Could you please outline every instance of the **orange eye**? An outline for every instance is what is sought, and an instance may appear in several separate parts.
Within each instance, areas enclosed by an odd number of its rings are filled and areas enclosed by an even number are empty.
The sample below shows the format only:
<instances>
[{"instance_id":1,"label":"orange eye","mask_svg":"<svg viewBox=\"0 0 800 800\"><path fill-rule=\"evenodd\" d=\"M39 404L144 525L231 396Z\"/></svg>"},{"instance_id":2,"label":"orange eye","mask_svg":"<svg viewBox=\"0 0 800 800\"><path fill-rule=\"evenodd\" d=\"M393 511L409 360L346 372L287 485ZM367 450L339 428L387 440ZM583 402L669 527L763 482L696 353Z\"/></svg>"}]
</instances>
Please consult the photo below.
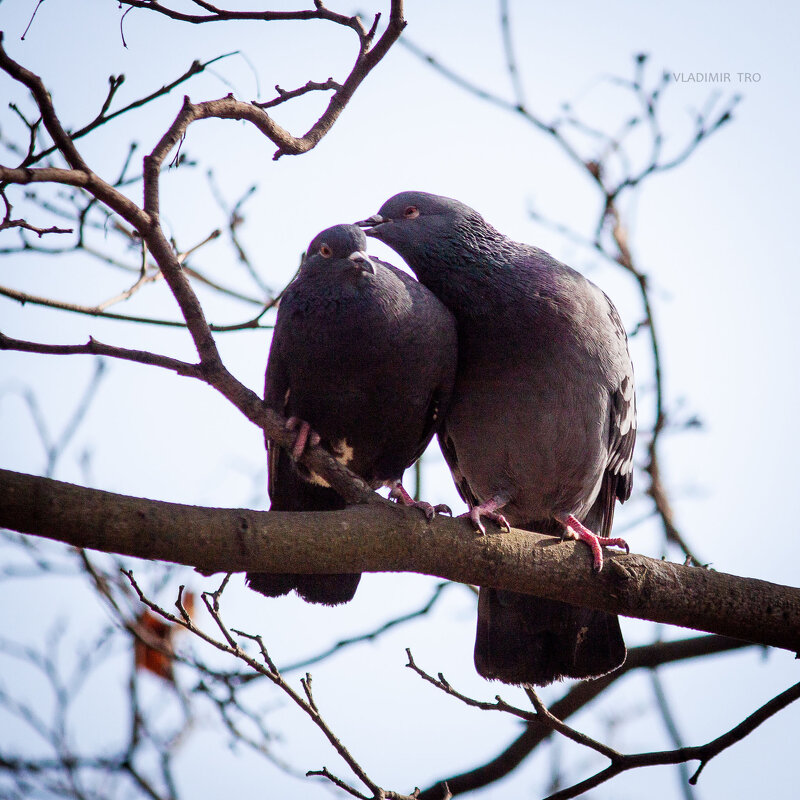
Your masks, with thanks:
<instances>
[{"instance_id":1,"label":"orange eye","mask_svg":"<svg viewBox=\"0 0 800 800\"><path fill-rule=\"evenodd\" d=\"M330 258L333 254L332 248L328 244L323 243L319 249L319 253L325 258Z\"/></svg>"},{"instance_id":2,"label":"orange eye","mask_svg":"<svg viewBox=\"0 0 800 800\"><path fill-rule=\"evenodd\" d=\"M409 219L413 219L419 217L419 209L415 206L410 206L405 209L404 214L404 218Z\"/></svg>"}]
</instances>

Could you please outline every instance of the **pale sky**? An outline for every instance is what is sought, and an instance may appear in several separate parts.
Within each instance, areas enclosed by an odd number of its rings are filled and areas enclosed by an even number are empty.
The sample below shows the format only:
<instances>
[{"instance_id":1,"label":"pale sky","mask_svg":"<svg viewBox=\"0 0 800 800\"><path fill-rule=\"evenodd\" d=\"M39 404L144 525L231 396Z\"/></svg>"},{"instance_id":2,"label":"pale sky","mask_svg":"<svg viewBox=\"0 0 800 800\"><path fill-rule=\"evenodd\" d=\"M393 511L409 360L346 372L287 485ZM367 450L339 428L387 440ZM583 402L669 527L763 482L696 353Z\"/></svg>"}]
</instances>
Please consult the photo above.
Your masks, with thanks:
<instances>
[{"instance_id":1,"label":"pale sky","mask_svg":"<svg viewBox=\"0 0 800 800\"><path fill-rule=\"evenodd\" d=\"M795 230L800 170L795 153L800 102L796 41L800 12L796 4L607 2L527 3L511 2L515 44L529 108L549 120L566 100L597 127L621 122L626 113L608 76L630 77L635 53L649 53L649 79L669 71L663 118L666 152L677 152L691 130L691 115L718 92L720 104L741 93L733 121L710 139L677 171L651 179L628 210L632 251L651 280L664 357L666 402L679 418L699 415L705 428L664 438L664 468L681 530L697 552L719 570L797 586L800 545L794 516L799 444L796 300L800 286ZM367 79L326 139L310 154L272 161L273 146L246 123L211 121L194 124L182 148L202 165L171 172L162 180L162 217L182 248L193 245L224 221L204 177L209 166L230 204L256 182L260 190L246 203L242 239L265 282L278 289L290 278L307 243L323 227L366 217L398 190L421 189L460 198L510 236L543 247L587 274L614 298L630 331L642 317L632 280L530 218L529 207L588 235L597 208L589 184L546 138L522 120L455 88L398 44ZM94 171L115 177L133 138L146 154L176 115L184 92L197 102L233 92L241 100L271 98L275 83L287 88L346 75L356 44L352 33L320 24L182 26L135 9L124 19L125 50L120 39L120 11L113 0L42 4L24 42L19 41L36 3L6 0L0 4L0 22L9 54L43 77L66 126L76 128L93 117L105 97L108 74L126 73L119 102L134 100L182 73L193 60L241 51L143 111L99 131L80 145ZM471 665L475 602L467 590L455 587L432 618L350 651L313 671L318 700L371 775L388 788L404 792L481 763L518 734L517 722L469 709L436 693L404 668L406 645L429 672L441 671L466 694L525 703L519 691L480 680ZM263 442L258 431L209 389L156 368L113 362L86 423L58 466L56 478L84 483L79 454L90 449L92 481L98 488L172 501L225 506L265 503ZM353 604L330 611L287 599L268 601L245 590L239 577L226 595L232 626L264 632L277 663L288 663L424 603L436 581L418 576L366 575ZM661 671L687 745L715 738L798 679L792 654L751 650ZM11 387L31 386L56 432L69 416L94 368L90 359L2 353L0 357L0 467L42 473L44 459L30 415ZM471 81L512 100L504 59L494 3L412 0L406 4L407 37ZM696 797L790 796L797 778L785 743L796 733L800 711L791 707L708 765L698 784ZM199 730L181 753L179 781L187 796L210 798L264 788L267 797L313 798L331 795L320 781L288 777L255 755L235 759L218 736ZM134 326L27 306L0 297L0 330L13 337L61 344L84 342L90 334L104 342L193 358L186 332ZM62 260L26 255L0 259L0 285L88 305L126 289L129 276L73 257ZM603 739L612 718L625 718L610 742L626 752L668 747L645 676L631 676L572 724ZM41 643L56 617L85 612L85 600L62 580L45 585L0 584L5 604L12 598L19 612L0 623L2 636ZM337 761L300 714L285 706L271 720L286 733L276 752L304 771ZM261 391L269 332L223 334L217 339L230 369L254 390ZM636 770L595 791L593 798L681 798L675 770ZM536 797L546 792L552 749L545 748L504 782L472 797ZM226 241L202 248L192 264L230 285L249 286ZM463 510L437 450L427 454L424 498ZM645 341L632 342L642 418L652 419L651 379ZM161 285L117 310L172 317L177 310ZM279 109L276 119L300 134L323 106L317 97ZM659 558L662 546L658 526L646 524L625 532L633 551ZM248 310L201 294L212 322L240 322ZM560 745L582 778L604 763ZM653 640L652 626L624 620L629 645ZM99 693L84 709L89 721L111 702ZM7 108L0 110L3 136L14 134L15 118ZM6 76L0 76L0 96L22 102ZM643 504L618 514L619 526L636 520ZM372 241L374 253L397 264L399 257ZM182 577L200 589L215 587L188 572ZM107 675L109 698L123 678ZM272 708L281 701L266 693L259 705ZM9 685L23 679L2 667ZM356 8L331 2L342 13Z\"/></svg>"}]
</instances>

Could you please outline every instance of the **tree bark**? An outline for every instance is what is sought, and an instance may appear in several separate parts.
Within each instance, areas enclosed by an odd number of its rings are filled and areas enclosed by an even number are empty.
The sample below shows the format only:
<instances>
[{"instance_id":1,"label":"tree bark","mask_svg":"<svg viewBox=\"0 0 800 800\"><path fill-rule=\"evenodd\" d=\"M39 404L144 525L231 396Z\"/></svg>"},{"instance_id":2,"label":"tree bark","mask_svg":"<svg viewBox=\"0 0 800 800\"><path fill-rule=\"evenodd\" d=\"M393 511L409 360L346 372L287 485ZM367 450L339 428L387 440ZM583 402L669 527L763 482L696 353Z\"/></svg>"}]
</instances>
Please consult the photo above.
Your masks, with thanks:
<instances>
[{"instance_id":1,"label":"tree bark","mask_svg":"<svg viewBox=\"0 0 800 800\"><path fill-rule=\"evenodd\" d=\"M800 589L639 556L608 553L602 573L592 574L590 550L583 544L528 532L476 534L467 520L440 517L428 524L421 512L384 502L351 507L341 512L275 512L197 507L137 498L89 489L45 478L0 470L0 526L90 549L193 566L204 573L244 571L330 573L356 572L417 572L466 583L510 589L639 618L686 627L798 652L800 648Z\"/></svg>"}]
</instances>

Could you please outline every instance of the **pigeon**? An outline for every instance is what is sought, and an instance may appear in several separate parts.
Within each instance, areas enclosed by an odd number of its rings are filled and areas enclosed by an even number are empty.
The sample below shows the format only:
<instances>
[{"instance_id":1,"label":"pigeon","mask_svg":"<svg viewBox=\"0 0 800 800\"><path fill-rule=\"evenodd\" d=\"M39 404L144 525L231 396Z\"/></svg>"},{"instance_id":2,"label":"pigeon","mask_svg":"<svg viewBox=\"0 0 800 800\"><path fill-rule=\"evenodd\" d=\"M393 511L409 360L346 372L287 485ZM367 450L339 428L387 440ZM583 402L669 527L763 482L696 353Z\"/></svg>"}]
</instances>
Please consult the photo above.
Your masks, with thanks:
<instances>
[{"instance_id":1,"label":"pigeon","mask_svg":"<svg viewBox=\"0 0 800 800\"><path fill-rule=\"evenodd\" d=\"M357 224L400 254L416 275L453 312L458 324L459 359L453 398L438 437L458 490L471 509L467 514L481 533L485 531L484 521L585 541L591 547L594 570L602 569L602 545L627 546L623 540L609 538L616 501L630 497L636 422L633 370L624 327L610 299L585 277L538 248L513 241L490 226L476 211L456 200L421 192L403 192L389 199L374 216ZM587 678L607 673L622 664L627 654L616 615L484 586L480 588L474 661L480 675L507 683L544 685L565 678Z\"/></svg>"},{"instance_id":2,"label":"pigeon","mask_svg":"<svg viewBox=\"0 0 800 800\"><path fill-rule=\"evenodd\" d=\"M391 497L402 504L421 508L428 518L449 508L413 500L401 484L402 475L423 453L441 423L452 392L457 360L457 331L453 316L429 290L402 270L367 255L365 233L354 225L337 225L320 232L310 244L298 273L280 301L265 377L265 405L288 418L287 427L298 431L291 453L268 441L268 485L272 511L319 511L344 509L344 499L321 477L297 462L309 441L322 446L375 489L388 485ZM250 572L245 579L249 587L272 598L294 591L308 602L336 605L353 599L361 574L275 574Z\"/></svg>"}]
</instances>

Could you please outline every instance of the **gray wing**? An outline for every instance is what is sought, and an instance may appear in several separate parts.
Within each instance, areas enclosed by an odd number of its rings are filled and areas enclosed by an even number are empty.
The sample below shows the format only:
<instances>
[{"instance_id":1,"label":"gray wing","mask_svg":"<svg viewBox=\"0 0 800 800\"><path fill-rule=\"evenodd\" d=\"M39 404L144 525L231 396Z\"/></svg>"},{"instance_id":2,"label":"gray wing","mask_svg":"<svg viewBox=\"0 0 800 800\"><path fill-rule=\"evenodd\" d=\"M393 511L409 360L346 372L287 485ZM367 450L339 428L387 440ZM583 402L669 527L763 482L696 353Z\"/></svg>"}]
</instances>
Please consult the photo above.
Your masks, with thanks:
<instances>
[{"instance_id":1,"label":"gray wing","mask_svg":"<svg viewBox=\"0 0 800 800\"><path fill-rule=\"evenodd\" d=\"M619 382L612 392L611 414L612 412L609 449L608 473L616 477L614 495L622 502L628 499L632 489L633 467L633 456L637 426L636 401L635 396L633 367L628 350L627 335L618 313L611 300L604 294L608 307L609 318L619 345L616 347Z\"/></svg>"},{"instance_id":2,"label":"gray wing","mask_svg":"<svg viewBox=\"0 0 800 800\"><path fill-rule=\"evenodd\" d=\"M478 505L479 501L459 467L456 450L453 441L447 434L446 420L436 435L437 436L442 453L449 468L455 485L460 496L468 505L471 508Z\"/></svg>"},{"instance_id":3,"label":"gray wing","mask_svg":"<svg viewBox=\"0 0 800 800\"><path fill-rule=\"evenodd\" d=\"M280 336L277 327L274 332L265 377L264 401L266 406L285 417L290 389L288 376L282 356L276 344L276 337ZM265 443L268 455L268 489L270 496L274 497L278 472L278 461L281 448L265 436Z\"/></svg>"},{"instance_id":4,"label":"gray wing","mask_svg":"<svg viewBox=\"0 0 800 800\"><path fill-rule=\"evenodd\" d=\"M633 374L624 377L619 388L612 393L612 410L610 451L607 472L616 477L615 495L622 503L630 497L633 477L633 456L637 427L635 394L633 388Z\"/></svg>"},{"instance_id":5,"label":"gray wing","mask_svg":"<svg viewBox=\"0 0 800 800\"><path fill-rule=\"evenodd\" d=\"M608 307L609 320L613 329L616 370L616 386L611 390L608 461L599 496L585 521L590 528L597 531L603 536L610 536L616 501L625 502L631 495L633 480L633 457L637 427L637 420L633 368L627 345L627 336L618 312L609 298L604 294Z\"/></svg>"}]
</instances>

